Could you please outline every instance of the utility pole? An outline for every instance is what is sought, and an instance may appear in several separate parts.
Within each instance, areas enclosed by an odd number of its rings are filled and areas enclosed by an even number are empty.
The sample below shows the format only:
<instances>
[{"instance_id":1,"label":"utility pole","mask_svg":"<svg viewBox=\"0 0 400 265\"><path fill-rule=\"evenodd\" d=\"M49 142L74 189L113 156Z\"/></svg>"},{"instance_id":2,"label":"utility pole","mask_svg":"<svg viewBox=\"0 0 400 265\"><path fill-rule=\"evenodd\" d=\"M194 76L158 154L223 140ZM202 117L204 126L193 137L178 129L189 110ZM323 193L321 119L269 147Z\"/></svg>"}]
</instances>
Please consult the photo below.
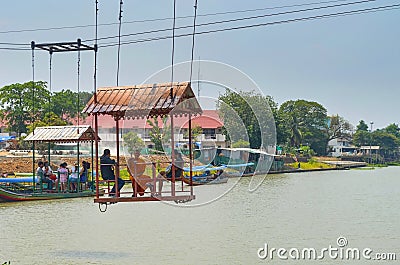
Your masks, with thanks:
<instances>
[{"instance_id":1,"label":"utility pole","mask_svg":"<svg viewBox=\"0 0 400 265\"><path fill-rule=\"evenodd\" d=\"M372 164L372 129L373 123L371 120L370 125L370 151L369 153L370 157L369 161L370 159L370 164Z\"/></svg>"}]
</instances>

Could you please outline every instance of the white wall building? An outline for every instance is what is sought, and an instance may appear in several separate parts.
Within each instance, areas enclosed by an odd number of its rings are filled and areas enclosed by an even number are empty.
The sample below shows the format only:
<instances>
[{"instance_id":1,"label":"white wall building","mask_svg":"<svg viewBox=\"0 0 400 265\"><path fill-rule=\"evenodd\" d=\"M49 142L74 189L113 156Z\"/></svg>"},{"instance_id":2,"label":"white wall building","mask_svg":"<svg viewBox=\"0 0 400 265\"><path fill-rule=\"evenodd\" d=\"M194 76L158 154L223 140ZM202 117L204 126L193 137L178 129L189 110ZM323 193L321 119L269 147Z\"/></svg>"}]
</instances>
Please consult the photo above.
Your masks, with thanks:
<instances>
[{"instance_id":1,"label":"white wall building","mask_svg":"<svg viewBox=\"0 0 400 265\"><path fill-rule=\"evenodd\" d=\"M344 155L355 155L357 152L357 147L351 144L349 140L342 138L337 138L330 140L328 143L328 156L336 157L340 157Z\"/></svg>"}]
</instances>

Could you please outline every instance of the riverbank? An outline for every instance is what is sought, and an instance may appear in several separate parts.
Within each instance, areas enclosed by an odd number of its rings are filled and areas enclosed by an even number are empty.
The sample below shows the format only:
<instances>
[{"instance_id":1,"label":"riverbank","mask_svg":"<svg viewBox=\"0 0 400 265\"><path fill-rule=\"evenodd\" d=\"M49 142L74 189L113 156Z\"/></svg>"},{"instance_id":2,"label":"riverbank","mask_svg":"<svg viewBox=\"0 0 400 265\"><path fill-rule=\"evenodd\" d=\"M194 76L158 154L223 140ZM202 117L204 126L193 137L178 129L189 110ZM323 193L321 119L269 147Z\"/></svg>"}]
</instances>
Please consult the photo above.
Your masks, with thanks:
<instances>
[{"instance_id":1,"label":"riverbank","mask_svg":"<svg viewBox=\"0 0 400 265\"><path fill-rule=\"evenodd\" d=\"M341 170L347 170L351 168L355 168L366 167L368 163L362 162L345 161L335 160L317 160L313 158L306 162L301 162L286 164L282 170L276 171L270 171L269 174L292 173L296 173L316 171Z\"/></svg>"},{"instance_id":2,"label":"riverbank","mask_svg":"<svg viewBox=\"0 0 400 265\"><path fill-rule=\"evenodd\" d=\"M285 164L281 171L270 171L269 174L295 173L315 171L338 170L345 170L351 168L359 168L369 166L366 162L345 161L324 157L320 158L316 157L311 159L307 162L301 162ZM9 175L32 172L33 165L32 164L32 157L0 157L0 173L8 173ZM76 156L70 156L68 157L54 157L51 164L56 169L61 161L66 162L70 165L76 163ZM166 167L170 162L168 157L154 155L146 158L152 161L158 163L160 167ZM122 169L122 177L125 179L129 179L126 169ZM84 160L91 161L90 157L80 157ZM35 160L43 159L41 156ZM374 167L378 165L370 165Z\"/></svg>"}]
</instances>

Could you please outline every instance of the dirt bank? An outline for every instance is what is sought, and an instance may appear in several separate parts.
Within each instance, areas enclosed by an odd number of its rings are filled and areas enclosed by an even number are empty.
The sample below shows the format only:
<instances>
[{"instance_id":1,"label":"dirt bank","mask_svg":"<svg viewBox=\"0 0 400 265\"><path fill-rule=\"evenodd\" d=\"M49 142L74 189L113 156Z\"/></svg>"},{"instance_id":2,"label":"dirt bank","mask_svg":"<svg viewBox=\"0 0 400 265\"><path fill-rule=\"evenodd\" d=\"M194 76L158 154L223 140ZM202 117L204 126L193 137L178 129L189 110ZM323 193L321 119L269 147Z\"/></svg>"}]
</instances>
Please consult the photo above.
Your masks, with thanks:
<instances>
[{"instance_id":1,"label":"dirt bank","mask_svg":"<svg viewBox=\"0 0 400 265\"><path fill-rule=\"evenodd\" d=\"M27 173L32 172L33 168L33 162L32 157L24 157L2 156L0 159L0 174L7 173ZM166 156L156 155L151 155L142 157L147 162L152 162L158 164L162 168L166 168L170 162L170 158ZM70 156L68 157L51 157L50 163L53 170L58 168L62 162L67 162L68 165L74 165L77 161L77 156L72 157ZM46 161L46 158L40 157L35 157L35 170L39 161ZM126 165L126 160L130 158L121 157L120 162L122 168ZM91 158L85 157L80 157L80 161L86 161L91 163ZM185 159L188 164L189 160Z\"/></svg>"}]
</instances>

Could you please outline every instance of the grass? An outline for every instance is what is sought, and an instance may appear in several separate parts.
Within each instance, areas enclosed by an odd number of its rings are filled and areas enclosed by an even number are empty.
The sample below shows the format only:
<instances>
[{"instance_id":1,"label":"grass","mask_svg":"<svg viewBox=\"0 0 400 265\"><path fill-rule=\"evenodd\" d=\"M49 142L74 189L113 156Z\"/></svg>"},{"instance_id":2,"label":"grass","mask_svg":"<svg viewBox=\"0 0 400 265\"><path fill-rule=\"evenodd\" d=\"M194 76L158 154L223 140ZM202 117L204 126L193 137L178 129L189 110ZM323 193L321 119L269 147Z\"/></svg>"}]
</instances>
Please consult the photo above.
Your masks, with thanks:
<instances>
[{"instance_id":1,"label":"grass","mask_svg":"<svg viewBox=\"0 0 400 265\"><path fill-rule=\"evenodd\" d=\"M385 164L389 165L387 166L400 166L400 162L389 162Z\"/></svg>"},{"instance_id":2,"label":"grass","mask_svg":"<svg viewBox=\"0 0 400 265\"><path fill-rule=\"evenodd\" d=\"M327 163L318 162L314 160L310 159L310 161L308 162L300 162L300 169L304 170L308 170L326 168L333 168L336 166L325 164ZM298 168L298 163L292 163L288 165L293 168Z\"/></svg>"},{"instance_id":3,"label":"grass","mask_svg":"<svg viewBox=\"0 0 400 265\"><path fill-rule=\"evenodd\" d=\"M376 168L383 168L389 166L386 164L368 164L367 167Z\"/></svg>"}]
</instances>

